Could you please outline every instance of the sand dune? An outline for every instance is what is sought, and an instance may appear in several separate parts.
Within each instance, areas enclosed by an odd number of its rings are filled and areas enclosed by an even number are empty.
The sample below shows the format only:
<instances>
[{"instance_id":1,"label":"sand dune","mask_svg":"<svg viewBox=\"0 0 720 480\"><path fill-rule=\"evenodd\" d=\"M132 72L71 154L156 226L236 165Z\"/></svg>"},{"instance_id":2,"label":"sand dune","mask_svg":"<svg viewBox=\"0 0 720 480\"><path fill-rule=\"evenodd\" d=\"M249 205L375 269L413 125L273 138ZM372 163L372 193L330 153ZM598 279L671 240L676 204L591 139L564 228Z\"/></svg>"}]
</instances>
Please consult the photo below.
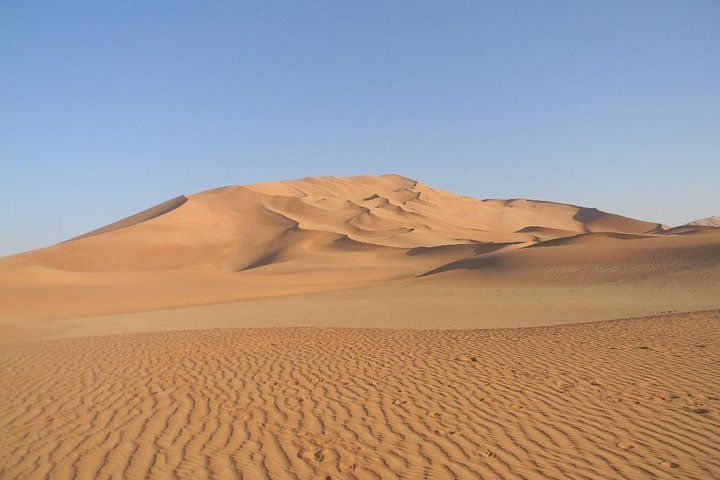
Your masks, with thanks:
<instances>
[{"instance_id":1,"label":"sand dune","mask_svg":"<svg viewBox=\"0 0 720 480\"><path fill-rule=\"evenodd\" d=\"M615 479L619 478L704 479L720 477L720 371L720 312L710 312L580 325L506 330L238 329L138 334L33 342L5 346L0 352L0 478L317 478L328 479L401 478L570 478Z\"/></svg>"},{"instance_id":2,"label":"sand dune","mask_svg":"<svg viewBox=\"0 0 720 480\"><path fill-rule=\"evenodd\" d=\"M509 251L502 250L488 254L470 256L437 268L426 275L453 270L476 271L476 276L509 277L516 283L524 278L553 277L563 274L564 280L571 282L626 280L641 277L661 277L668 279L679 274L690 272L695 281L704 281L711 289L720 279L720 235L644 235L605 232L578 235L542 241Z\"/></svg>"},{"instance_id":3,"label":"sand dune","mask_svg":"<svg viewBox=\"0 0 720 480\"><path fill-rule=\"evenodd\" d=\"M71 271L114 271L176 269L235 272L282 254L287 258L292 245L302 244L304 257L323 247L344 253L345 243L332 243L343 238L379 247L413 248L479 242L522 242L535 240L524 229L531 226L573 232L607 231L629 233L657 232L662 226L589 209L554 203L523 200L480 200L454 195L397 175L385 175L380 177L324 178L223 188L176 198L126 219L55 246L4 259L0 264L4 268L32 265Z\"/></svg>"},{"instance_id":4,"label":"sand dune","mask_svg":"<svg viewBox=\"0 0 720 480\"><path fill-rule=\"evenodd\" d=\"M220 188L177 198L110 225L55 246L0 259L0 322L7 324L42 318L59 318L171 308L349 288L417 276L450 268L447 264L483 264L498 258L527 258L513 252L534 245L573 245L593 241L598 251L584 251L590 258L602 253L606 241L641 237L670 236L660 224L635 220L589 208L532 200L481 200L455 195L398 175L345 177L328 177ZM551 262L562 265L564 256L545 250L546 260L538 259L539 264ZM613 250L635 252L634 247L614 242ZM666 247L672 250L676 245L668 239Z\"/></svg>"},{"instance_id":5,"label":"sand dune","mask_svg":"<svg viewBox=\"0 0 720 480\"><path fill-rule=\"evenodd\" d=\"M584 479L720 477L720 373L720 229L698 224L671 228L578 206L531 200L482 200L455 195L398 175L329 177L228 187L178 197L110 225L50 247L0 259L0 478L451 478Z\"/></svg>"},{"instance_id":6,"label":"sand dune","mask_svg":"<svg viewBox=\"0 0 720 480\"><path fill-rule=\"evenodd\" d=\"M690 222L686 225L697 226L720 227L720 216L712 216L697 220Z\"/></svg>"}]
</instances>

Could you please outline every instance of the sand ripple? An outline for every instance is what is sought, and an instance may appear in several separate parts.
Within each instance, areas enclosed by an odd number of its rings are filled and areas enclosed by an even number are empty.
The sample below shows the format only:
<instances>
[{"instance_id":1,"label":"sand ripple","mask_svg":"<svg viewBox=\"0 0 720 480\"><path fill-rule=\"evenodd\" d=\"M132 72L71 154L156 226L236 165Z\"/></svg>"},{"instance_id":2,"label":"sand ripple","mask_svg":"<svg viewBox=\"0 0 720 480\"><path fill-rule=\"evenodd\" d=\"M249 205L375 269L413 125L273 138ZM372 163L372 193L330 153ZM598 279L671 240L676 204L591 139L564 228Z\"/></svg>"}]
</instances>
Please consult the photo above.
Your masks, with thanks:
<instances>
[{"instance_id":1,"label":"sand ripple","mask_svg":"<svg viewBox=\"0 0 720 480\"><path fill-rule=\"evenodd\" d=\"M231 329L152 333L20 343L0 348L0 477L5 478L337 478L720 478L720 315L719 311L623 321L514 330L434 331L338 329Z\"/></svg>"}]
</instances>

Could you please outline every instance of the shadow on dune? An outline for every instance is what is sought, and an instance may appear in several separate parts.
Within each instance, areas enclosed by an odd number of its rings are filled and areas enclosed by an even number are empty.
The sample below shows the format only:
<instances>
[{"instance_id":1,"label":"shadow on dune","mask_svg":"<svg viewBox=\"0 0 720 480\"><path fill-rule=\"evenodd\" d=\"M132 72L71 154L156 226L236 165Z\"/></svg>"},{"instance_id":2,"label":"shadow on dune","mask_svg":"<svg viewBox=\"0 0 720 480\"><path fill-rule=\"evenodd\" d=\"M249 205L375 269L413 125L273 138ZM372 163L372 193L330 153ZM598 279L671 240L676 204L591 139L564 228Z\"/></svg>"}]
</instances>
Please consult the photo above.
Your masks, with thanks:
<instances>
[{"instance_id":1,"label":"shadow on dune","mask_svg":"<svg viewBox=\"0 0 720 480\"><path fill-rule=\"evenodd\" d=\"M241 272L258 268L272 264L278 257L278 253L273 253L267 255L244 267L238 270Z\"/></svg>"},{"instance_id":2,"label":"shadow on dune","mask_svg":"<svg viewBox=\"0 0 720 480\"><path fill-rule=\"evenodd\" d=\"M583 224L584 231L587 233L600 230L624 230L628 232L640 234L651 233L660 233L664 230L662 224L647 222L643 222L619 215L601 211L596 208L578 207L578 211L573 217L573 219ZM641 229L642 224L647 228ZM608 224L613 226L607 229Z\"/></svg>"},{"instance_id":3,"label":"shadow on dune","mask_svg":"<svg viewBox=\"0 0 720 480\"><path fill-rule=\"evenodd\" d=\"M486 243L475 242L471 244L446 245L431 247L418 247L407 250L407 256L414 256L440 252L444 252L459 251L457 252L472 251L472 255L481 255L494 252L511 245L521 244L525 242L500 242L496 243L492 242Z\"/></svg>"},{"instance_id":4,"label":"shadow on dune","mask_svg":"<svg viewBox=\"0 0 720 480\"><path fill-rule=\"evenodd\" d=\"M428 276L444 272L463 269L467 270L488 269L492 269L496 267L500 264L501 259L496 256L491 256L487 257L483 256L474 257L458 260L441 266L437 268L417 276L417 278Z\"/></svg>"},{"instance_id":5,"label":"shadow on dune","mask_svg":"<svg viewBox=\"0 0 720 480\"><path fill-rule=\"evenodd\" d=\"M600 241L603 239L628 240L636 240L650 238L645 235L641 235L610 232L597 232L595 233L585 233L567 237L552 239L540 242L524 247L525 248L547 247L577 244L583 241L591 241L595 240Z\"/></svg>"},{"instance_id":6,"label":"shadow on dune","mask_svg":"<svg viewBox=\"0 0 720 480\"><path fill-rule=\"evenodd\" d=\"M509 246L521 244L525 242L501 242L497 243L487 243L476 245L473 251L475 256L448 263L430 271L417 276L423 277L447 271L459 269L473 269L492 268L498 265L499 259L495 256L487 257L483 255L499 251ZM411 253L420 249L414 249L408 251L408 255L417 255L424 252L416 253ZM425 251L434 249L432 248L426 248ZM462 246L467 247L467 245Z\"/></svg>"},{"instance_id":7,"label":"shadow on dune","mask_svg":"<svg viewBox=\"0 0 720 480\"><path fill-rule=\"evenodd\" d=\"M518 241L520 242L512 242L488 243L482 244L477 246L474 250L475 255L481 255L494 252L504 248L508 246L521 244L525 242Z\"/></svg>"},{"instance_id":8,"label":"shadow on dune","mask_svg":"<svg viewBox=\"0 0 720 480\"><path fill-rule=\"evenodd\" d=\"M585 233L589 233L590 231L587 226L588 223L596 222L602 217L602 213L598 209L592 208L579 207L577 212L572 218L583 224Z\"/></svg>"},{"instance_id":9,"label":"shadow on dune","mask_svg":"<svg viewBox=\"0 0 720 480\"><path fill-rule=\"evenodd\" d=\"M188 200L187 196L181 195L133 215L113 223L92 231L65 241L60 243L66 243L71 241L107 233L129 227L133 225L145 222L169 213L185 204Z\"/></svg>"},{"instance_id":10,"label":"shadow on dune","mask_svg":"<svg viewBox=\"0 0 720 480\"><path fill-rule=\"evenodd\" d=\"M411 256L415 256L431 254L441 252L463 252L467 251L469 253L472 251L474 244L458 244L454 245L444 245L429 247L420 247L410 248L406 253L406 255Z\"/></svg>"}]
</instances>

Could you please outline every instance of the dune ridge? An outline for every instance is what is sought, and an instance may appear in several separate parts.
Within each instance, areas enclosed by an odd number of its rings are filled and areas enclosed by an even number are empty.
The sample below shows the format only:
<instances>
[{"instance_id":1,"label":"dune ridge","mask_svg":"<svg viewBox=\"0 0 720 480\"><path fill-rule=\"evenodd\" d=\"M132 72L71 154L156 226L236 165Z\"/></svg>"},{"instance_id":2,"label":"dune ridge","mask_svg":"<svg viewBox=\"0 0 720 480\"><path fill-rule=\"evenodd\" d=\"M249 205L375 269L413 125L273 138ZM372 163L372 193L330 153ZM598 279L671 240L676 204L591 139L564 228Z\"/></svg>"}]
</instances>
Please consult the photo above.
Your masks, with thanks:
<instances>
[{"instance_id":1,"label":"dune ridge","mask_svg":"<svg viewBox=\"0 0 720 480\"><path fill-rule=\"evenodd\" d=\"M688 223L687 225L692 226L720 227L720 216L716 215L697 220Z\"/></svg>"}]
</instances>

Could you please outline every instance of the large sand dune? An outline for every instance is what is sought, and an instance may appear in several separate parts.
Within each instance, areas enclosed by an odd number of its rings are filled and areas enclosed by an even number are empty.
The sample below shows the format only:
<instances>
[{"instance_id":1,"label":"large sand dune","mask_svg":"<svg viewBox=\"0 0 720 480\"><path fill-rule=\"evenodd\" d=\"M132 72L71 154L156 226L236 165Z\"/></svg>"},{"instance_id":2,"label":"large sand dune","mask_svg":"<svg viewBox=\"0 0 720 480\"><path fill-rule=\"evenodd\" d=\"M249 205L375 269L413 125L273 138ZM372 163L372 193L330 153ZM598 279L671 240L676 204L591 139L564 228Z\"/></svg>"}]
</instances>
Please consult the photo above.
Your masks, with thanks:
<instances>
[{"instance_id":1,"label":"large sand dune","mask_svg":"<svg viewBox=\"0 0 720 480\"><path fill-rule=\"evenodd\" d=\"M664 298L663 310L689 310L719 307L720 230L691 226L675 232L655 223L635 220L589 208L532 200L481 200L455 195L397 175L347 177L328 177L223 188L181 196L126 219L52 247L0 259L0 320L8 338L64 330L68 319L117 313L139 312L379 285L383 296L402 280L415 284L421 276L435 276L432 292L449 292L443 285L462 283L468 295L466 317L472 315L483 326L501 326L508 316L493 316L493 306L478 318L476 300L495 295L510 295L529 306L538 300L537 291L519 287L531 285L550 289L557 300L549 313L555 321L577 321L575 300L561 290L574 286L598 290L586 321L658 312L654 298ZM650 301L639 294L634 309L616 309L610 284L635 283L639 291L654 291ZM430 327L454 326L461 313L423 323ZM318 315L310 326L337 325L337 315ZM678 287L692 295L678 295ZM508 302L494 302L501 310ZM403 320L392 321L407 326Z\"/></svg>"},{"instance_id":2,"label":"large sand dune","mask_svg":"<svg viewBox=\"0 0 720 480\"><path fill-rule=\"evenodd\" d=\"M639 221L590 209L554 203L523 200L480 200L454 195L396 175L378 177L326 178L222 188L174 199L123 220L55 246L7 258L0 264L4 269L37 264L53 269L78 272L168 270L185 270L236 272L297 261L323 263L325 257L335 255L330 260L343 262L336 256L361 251L363 261L367 260L369 246L374 254L392 248L397 249L465 244L533 242L549 232L615 232L642 234L661 231L662 225Z\"/></svg>"},{"instance_id":3,"label":"large sand dune","mask_svg":"<svg viewBox=\"0 0 720 480\"><path fill-rule=\"evenodd\" d=\"M122 220L57 245L0 259L0 478L376 478L587 478L720 478L720 373L720 229L695 224L673 228L582 207L534 200L481 200L452 194L398 175L330 177L222 188L176 198Z\"/></svg>"}]
</instances>

